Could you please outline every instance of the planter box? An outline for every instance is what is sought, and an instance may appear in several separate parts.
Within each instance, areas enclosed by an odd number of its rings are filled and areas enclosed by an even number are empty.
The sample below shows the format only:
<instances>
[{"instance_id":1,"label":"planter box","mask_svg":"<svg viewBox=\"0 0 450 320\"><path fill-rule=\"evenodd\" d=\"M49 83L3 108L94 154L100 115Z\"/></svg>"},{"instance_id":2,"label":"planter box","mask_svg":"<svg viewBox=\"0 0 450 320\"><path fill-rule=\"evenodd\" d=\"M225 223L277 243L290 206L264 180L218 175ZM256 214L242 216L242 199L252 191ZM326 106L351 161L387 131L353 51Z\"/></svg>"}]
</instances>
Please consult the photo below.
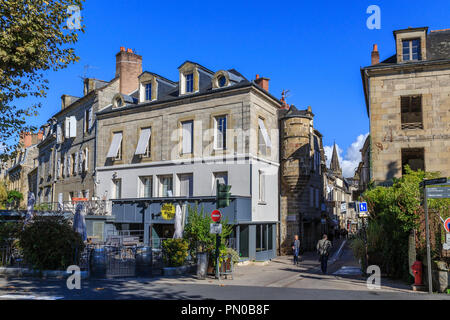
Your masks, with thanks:
<instances>
[{"instance_id":1,"label":"planter box","mask_svg":"<svg viewBox=\"0 0 450 320\"><path fill-rule=\"evenodd\" d=\"M191 274L195 272L196 272L197 265L190 265L190 266L170 267L164 267L163 270L163 275L166 276L173 276L180 275Z\"/></svg>"}]
</instances>

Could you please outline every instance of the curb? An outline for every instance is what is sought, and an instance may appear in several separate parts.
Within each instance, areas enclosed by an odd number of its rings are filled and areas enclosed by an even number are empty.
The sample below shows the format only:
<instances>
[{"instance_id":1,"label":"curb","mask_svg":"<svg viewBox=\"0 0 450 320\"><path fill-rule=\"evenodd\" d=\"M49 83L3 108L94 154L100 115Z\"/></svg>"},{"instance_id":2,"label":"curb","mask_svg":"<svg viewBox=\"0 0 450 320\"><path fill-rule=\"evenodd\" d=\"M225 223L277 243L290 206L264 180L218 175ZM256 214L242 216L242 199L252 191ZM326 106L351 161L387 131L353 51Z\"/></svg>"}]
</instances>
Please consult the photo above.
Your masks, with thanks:
<instances>
[{"instance_id":1,"label":"curb","mask_svg":"<svg viewBox=\"0 0 450 320\"><path fill-rule=\"evenodd\" d=\"M45 270L41 271L32 269L24 268L14 268L0 267L0 275L19 276L26 276L42 278L64 278L68 277L73 274L65 271L57 270ZM88 271L81 271L80 273L81 279L88 279L89 275Z\"/></svg>"}]
</instances>

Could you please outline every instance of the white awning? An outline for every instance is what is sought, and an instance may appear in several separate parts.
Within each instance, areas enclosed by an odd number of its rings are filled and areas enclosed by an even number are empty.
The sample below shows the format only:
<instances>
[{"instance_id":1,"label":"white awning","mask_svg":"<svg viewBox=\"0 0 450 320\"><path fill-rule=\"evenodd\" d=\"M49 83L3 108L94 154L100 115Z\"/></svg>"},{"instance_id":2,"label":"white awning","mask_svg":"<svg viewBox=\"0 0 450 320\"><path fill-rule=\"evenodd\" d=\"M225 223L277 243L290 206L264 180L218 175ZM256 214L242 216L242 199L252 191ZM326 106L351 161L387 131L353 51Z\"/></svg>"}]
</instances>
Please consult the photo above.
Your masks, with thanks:
<instances>
[{"instance_id":1,"label":"white awning","mask_svg":"<svg viewBox=\"0 0 450 320\"><path fill-rule=\"evenodd\" d=\"M135 153L137 155L141 155L145 154L149 141L151 134L151 129L149 128L145 128L147 129L142 129L140 135L139 139Z\"/></svg>"},{"instance_id":2,"label":"white awning","mask_svg":"<svg viewBox=\"0 0 450 320\"><path fill-rule=\"evenodd\" d=\"M265 126L264 122L260 117L258 120L260 129L263 136L263 138L267 147L271 148L271 141Z\"/></svg>"},{"instance_id":3,"label":"white awning","mask_svg":"<svg viewBox=\"0 0 450 320\"><path fill-rule=\"evenodd\" d=\"M108 158L116 158L119 150L122 139L122 133L120 132L118 133L114 133L114 135L108 152L107 157Z\"/></svg>"}]
</instances>

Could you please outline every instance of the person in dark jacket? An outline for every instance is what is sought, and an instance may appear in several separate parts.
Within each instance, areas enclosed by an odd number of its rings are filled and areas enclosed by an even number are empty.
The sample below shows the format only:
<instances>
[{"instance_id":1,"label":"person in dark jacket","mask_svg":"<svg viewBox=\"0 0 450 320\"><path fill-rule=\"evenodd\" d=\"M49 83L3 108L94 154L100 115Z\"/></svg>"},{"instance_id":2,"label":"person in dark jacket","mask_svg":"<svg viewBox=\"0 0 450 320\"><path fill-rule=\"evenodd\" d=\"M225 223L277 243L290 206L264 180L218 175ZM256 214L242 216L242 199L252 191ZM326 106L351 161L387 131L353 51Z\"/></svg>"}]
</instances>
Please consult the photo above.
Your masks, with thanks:
<instances>
[{"instance_id":1,"label":"person in dark jacket","mask_svg":"<svg viewBox=\"0 0 450 320\"><path fill-rule=\"evenodd\" d=\"M327 274L327 264L330 251L332 247L332 243L328 240L328 238L326 234L324 234L322 239L318 241L317 246L317 251L319 255L319 260L321 263L321 269L323 274Z\"/></svg>"},{"instance_id":2,"label":"person in dark jacket","mask_svg":"<svg viewBox=\"0 0 450 320\"><path fill-rule=\"evenodd\" d=\"M294 241L292 244L293 253L294 257L294 265L298 265L299 263L300 245L300 241L298 235L295 235L294 240Z\"/></svg>"}]
</instances>

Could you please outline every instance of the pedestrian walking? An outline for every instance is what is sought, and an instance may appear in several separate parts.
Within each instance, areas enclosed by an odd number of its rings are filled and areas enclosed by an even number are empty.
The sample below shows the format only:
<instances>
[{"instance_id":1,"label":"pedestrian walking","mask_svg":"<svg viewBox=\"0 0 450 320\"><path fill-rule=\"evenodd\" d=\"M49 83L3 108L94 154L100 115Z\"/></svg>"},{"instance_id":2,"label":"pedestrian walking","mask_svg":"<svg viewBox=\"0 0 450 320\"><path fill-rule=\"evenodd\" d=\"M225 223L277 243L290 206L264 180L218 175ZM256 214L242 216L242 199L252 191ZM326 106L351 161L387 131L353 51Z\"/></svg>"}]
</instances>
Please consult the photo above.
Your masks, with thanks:
<instances>
[{"instance_id":1,"label":"pedestrian walking","mask_svg":"<svg viewBox=\"0 0 450 320\"><path fill-rule=\"evenodd\" d=\"M293 253L294 257L294 265L298 265L299 263L300 245L300 241L298 235L295 235L294 237L294 241L292 244Z\"/></svg>"},{"instance_id":2,"label":"pedestrian walking","mask_svg":"<svg viewBox=\"0 0 450 320\"><path fill-rule=\"evenodd\" d=\"M330 251L332 247L332 243L328 240L328 238L326 234L324 234L322 239L318 241L317 246L317 251L319 255L319 260L321 263L321 269L323 274L327 274L327 264Z\"/></svg>"}]
</instances>

